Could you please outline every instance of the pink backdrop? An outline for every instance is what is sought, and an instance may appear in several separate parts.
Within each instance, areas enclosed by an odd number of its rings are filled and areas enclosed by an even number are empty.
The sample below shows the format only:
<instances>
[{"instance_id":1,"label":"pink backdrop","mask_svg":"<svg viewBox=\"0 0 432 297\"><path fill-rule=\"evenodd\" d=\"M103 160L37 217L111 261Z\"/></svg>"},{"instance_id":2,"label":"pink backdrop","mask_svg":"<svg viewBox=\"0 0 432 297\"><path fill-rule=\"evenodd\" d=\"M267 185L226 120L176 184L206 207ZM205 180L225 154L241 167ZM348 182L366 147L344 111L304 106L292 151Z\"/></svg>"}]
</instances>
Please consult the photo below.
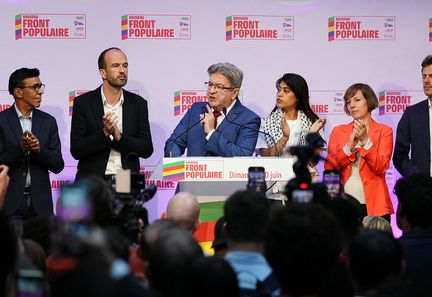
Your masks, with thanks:
<instances>
[{"instance_id":1,"label":"pink backdrop","mask_svg":"<svg viewBox=\"0 0 432 297\"><path fill-rule=\"evenodd\" d=\"M103 49L113 46L120 47L127 53L130 65L128 89L137 92L149 101L150 121L155 149L153 157L142 161L143 169L148 177L163 155L164 142L192 102L205 100L203 82L207 80L206 68L212 63L229 61L240 67L245 73L242 91L242 102L263 117L271 111L275 101L275 82L284 72L300 73L308 82L311 92L311 102L315 111L327 120L325 131L326 140L335 125L350 121L341 108L343 92L350 85L357 82L369 83L380 97L380 109L373 112L374 119L392 126L395 130L403 108L425 98L421 87L420 62L432 49L432 2L420 0L404 1L385 0L375 1L316 1L260 0L238 1L167 0L161 1L141 0L111 1L1 0L0 43L3 60L0 76L0 110L7 108L13 101L6 91L9 74L19 67L38 67L41 71L41 79L47 85L41 109L55 116L58 122L66 167L60 174L51 176L54 194L57 198L60 184L73 180L76 162L69 153L69 143L71 100L81 92L96 88L101 82L97 67L97 57ZM176 185L161 181L150 181L160 185L156 197L147 204L151 221L159 216ZM391 190L399 175L392 165L387 172L388 185Z\"/></svg>"}]
</instances>

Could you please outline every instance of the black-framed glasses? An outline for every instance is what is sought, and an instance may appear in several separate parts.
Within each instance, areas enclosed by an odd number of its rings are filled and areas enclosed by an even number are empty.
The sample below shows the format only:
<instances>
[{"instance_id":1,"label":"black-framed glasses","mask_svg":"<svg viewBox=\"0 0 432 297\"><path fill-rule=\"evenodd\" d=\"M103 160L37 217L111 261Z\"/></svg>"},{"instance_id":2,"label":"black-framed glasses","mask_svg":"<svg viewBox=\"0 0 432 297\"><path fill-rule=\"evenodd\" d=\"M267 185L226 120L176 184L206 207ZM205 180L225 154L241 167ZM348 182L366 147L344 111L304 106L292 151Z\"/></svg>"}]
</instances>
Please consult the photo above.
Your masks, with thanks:
<instances>
[{"instance_id":1,"label":"black-framed glasses","mask_svg":"<svg viewBox=\"0 0 432 297\"><path fill-rule=\"evenodd\" d=\"M219 84L215 84L209 81L208 82L204 82L204 84L207 88L208 89L212 89L214 87L217 91L230 90L235 89L231 87L227 87Z\"/></svg>"},{"instance_id":2,"label":"black-framed glasses","mask_svg":"<svg viewBox=\"0 0 432 297\"><path fill-rule=\"evenodd\" d=\"M45 84L33 84L35 85L27 86L21 86L18 88L32 88L36 93L40 92L44 92L45 88Z\"/></svg>"}]
</instances>

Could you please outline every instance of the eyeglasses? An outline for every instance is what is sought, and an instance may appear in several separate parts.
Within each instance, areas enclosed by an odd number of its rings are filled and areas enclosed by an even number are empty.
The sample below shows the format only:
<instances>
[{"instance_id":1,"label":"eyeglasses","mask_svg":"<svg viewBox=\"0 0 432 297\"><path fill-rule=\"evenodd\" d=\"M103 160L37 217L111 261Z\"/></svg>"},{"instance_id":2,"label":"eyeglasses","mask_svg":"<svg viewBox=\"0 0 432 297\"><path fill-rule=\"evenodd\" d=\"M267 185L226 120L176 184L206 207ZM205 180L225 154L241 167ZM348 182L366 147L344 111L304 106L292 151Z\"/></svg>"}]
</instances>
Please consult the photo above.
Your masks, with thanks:
<instances>
[{"instance_id":1,"label":"eyeglasses","mask_svg":"<svg viewBox=\"0 0 432 297\"><path fill-rule=\"evenodd\" d=\"M34 84L36 85L26 86L22 86L18 88L32 88L36 93L40 92L44 92L45 88L45 84Z\"/></svg>"},{"instance_id":2,"label":"eyeglasses","mask_svg":"<svg viewBox=\"0 0 432 297\"><path fill-rule=\"evenodd\" d=\"M217 91L230 90L235 89L231 87L226 87L222 85L218 84L215 84L209 81L210 82L204 82L204 85L208 87L206 88L210 90L214 87Z\"/></svg>"}]
</instances>

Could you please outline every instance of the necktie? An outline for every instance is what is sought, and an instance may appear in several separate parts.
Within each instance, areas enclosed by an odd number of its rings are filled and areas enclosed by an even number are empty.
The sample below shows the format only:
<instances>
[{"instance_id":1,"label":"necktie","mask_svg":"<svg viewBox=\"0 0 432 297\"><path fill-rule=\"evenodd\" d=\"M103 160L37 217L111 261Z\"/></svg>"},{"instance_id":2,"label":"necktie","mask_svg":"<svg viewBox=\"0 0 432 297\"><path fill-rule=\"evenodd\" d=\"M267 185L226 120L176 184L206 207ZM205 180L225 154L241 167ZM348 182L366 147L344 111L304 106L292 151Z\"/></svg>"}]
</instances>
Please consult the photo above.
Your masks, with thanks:
<instances>
[{"instance_id":1,"label":"necktie","mask_svg":"<svg viewBox=\"0 0 432 297\"><path fill-rule=\"evenodd\" d=\"M217 119L221 114L221 112L216 110L215 111L214 109L213 114L215 118L214 125L214 129L216 129L217 125Z\"/></svg>"}]
</instances>

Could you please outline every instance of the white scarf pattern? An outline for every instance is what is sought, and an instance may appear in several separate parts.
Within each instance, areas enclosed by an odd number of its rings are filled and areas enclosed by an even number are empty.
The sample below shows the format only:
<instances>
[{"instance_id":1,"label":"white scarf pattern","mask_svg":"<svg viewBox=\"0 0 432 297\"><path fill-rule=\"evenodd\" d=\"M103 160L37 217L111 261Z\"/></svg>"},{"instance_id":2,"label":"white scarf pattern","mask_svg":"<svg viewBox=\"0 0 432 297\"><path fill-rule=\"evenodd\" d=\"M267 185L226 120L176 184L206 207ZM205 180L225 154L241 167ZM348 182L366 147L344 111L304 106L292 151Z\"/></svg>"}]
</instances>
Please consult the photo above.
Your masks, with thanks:
<instances>
[{"instance_id":1,"label":"white scarf pattern","mask_svg":"<svg viewBox=\"0 0 432 297\"><path fill-rule=\"evenodd\" d=\"M278 109L271 113L264 121L264 131L272 136L276 142L276 143L280 140L283 135L281 128L280 129L283 113L279 107ZM299 109L298 114L300 118L301 132L300 131L299 143L298 145L302 146L306 146L306 141L305 136L308 134L304 132L309 130L312 125L312 121ZM265 135L266 141L268 147L272 147L276 145L271 138L267 135Z\"/></svg>"}]
</instances>

